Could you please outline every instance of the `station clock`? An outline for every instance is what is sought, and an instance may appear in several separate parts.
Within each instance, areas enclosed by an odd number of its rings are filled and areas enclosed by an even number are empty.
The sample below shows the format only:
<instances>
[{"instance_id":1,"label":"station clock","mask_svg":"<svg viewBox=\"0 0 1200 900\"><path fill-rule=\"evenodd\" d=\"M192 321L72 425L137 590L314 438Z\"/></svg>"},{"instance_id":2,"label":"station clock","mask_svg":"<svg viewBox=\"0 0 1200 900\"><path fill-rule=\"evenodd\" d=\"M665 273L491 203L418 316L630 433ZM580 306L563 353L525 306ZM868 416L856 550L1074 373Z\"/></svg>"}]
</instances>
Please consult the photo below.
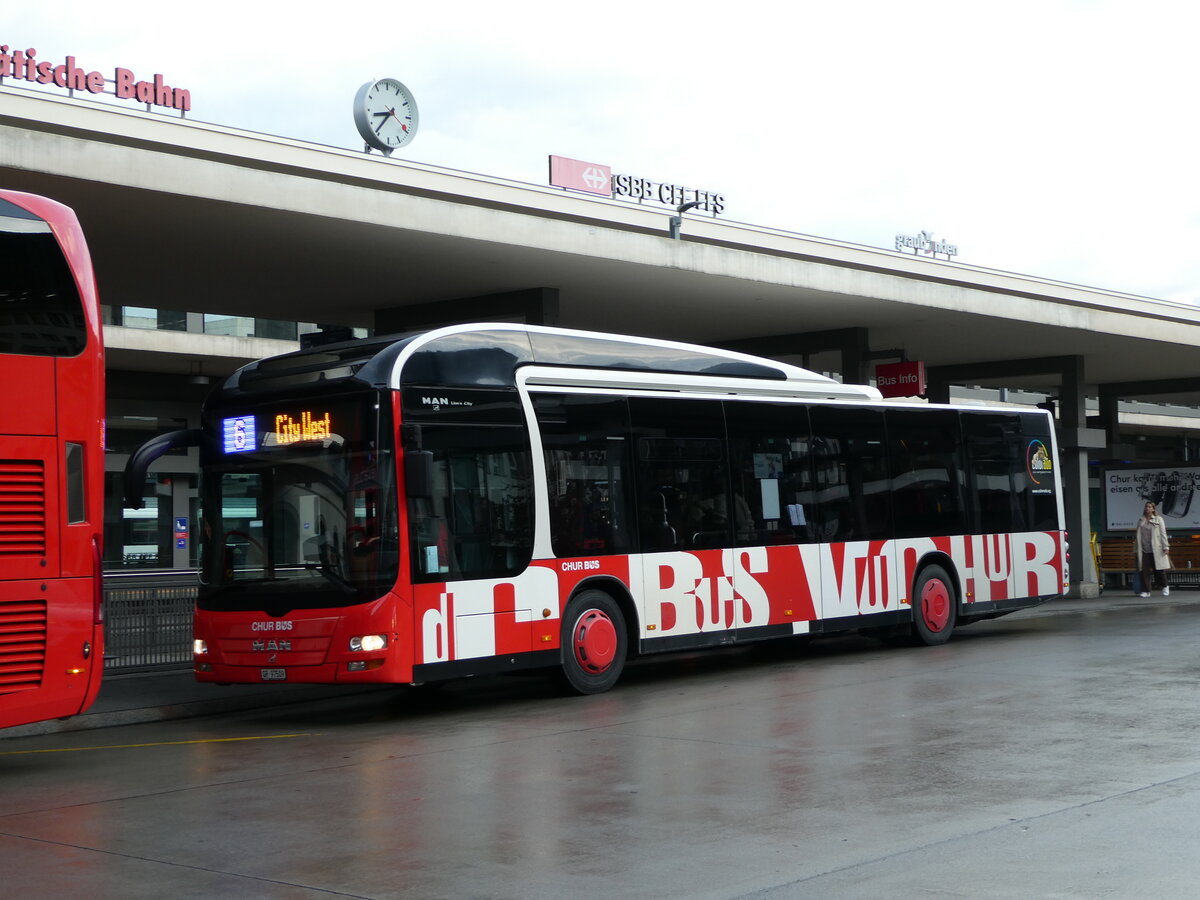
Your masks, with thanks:
<instances>
[{"instance_id":1,"label":"station clock","mask_svg":"<svg viewBox=\"0 0 1200 900\"><path fill-rule=\"evenodd\" d=\"M355 123L368 149L375 148L388 155L394 150L411 142L418 130L419 116L415 98L406 86L394 78L385 78L364 84L357 92L353 108Z\"/></svg>"}]
</instances>

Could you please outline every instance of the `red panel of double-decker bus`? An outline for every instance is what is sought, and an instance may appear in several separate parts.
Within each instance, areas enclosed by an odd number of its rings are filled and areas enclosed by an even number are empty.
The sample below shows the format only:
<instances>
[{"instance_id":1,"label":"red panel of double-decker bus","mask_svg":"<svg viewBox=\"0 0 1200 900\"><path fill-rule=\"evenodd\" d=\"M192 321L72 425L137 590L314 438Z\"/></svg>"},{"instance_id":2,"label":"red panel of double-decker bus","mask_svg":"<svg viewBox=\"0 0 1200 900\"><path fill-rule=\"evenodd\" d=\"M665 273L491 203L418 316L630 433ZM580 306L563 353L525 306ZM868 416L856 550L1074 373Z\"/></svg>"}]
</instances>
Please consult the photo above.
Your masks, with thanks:
<instances>
[{"instance_id":1,"label":"red panel of double-decker bus","mask_svg":"<svg viewBox=\"0 0 1200 900\"><path fill-rule=\"evenodd\" d=\"M0 383L6 386L5 395L0 405L0 434L39 435L52 435L56 429L56 390L53 358L0 354Z\"/></svg>"}]
</instances>

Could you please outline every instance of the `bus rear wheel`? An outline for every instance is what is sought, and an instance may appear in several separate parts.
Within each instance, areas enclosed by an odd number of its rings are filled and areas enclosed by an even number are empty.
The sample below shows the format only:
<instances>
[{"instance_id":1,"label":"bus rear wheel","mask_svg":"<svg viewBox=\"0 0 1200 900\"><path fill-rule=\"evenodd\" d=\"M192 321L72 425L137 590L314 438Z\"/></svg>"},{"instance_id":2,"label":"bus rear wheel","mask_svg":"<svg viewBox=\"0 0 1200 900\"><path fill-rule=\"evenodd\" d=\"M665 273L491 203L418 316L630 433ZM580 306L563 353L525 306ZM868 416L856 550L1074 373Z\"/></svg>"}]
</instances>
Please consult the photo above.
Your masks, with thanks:
<instances>
[{"instance_id":1,"label":"bus rear wheel","mask_svg":"<svg viewBox=\"0 0 1200 900\"><path fill-rule=\"evenodd\" d=\"M942 566L930 565L921 571L914 588L912 606L914 618L913 633L918 643L930 646L941 645L950 639L956 623L957 600L953 582Z\"/></svg>"},{"instance_id":2,"label":"bus rear wheel","mask_svg":"<svg viewBox=\"0 0 1200 900\"><path fill-rule=\"evenodd\" d=\"M562 619L562 674L567 687L574 692L581 694L594 694L606 691L614 685L620 676L626 660L628 641L623 614L615 600L605 592L598 590L585 590L570 601Z\"/></svg>"}]
</instances>

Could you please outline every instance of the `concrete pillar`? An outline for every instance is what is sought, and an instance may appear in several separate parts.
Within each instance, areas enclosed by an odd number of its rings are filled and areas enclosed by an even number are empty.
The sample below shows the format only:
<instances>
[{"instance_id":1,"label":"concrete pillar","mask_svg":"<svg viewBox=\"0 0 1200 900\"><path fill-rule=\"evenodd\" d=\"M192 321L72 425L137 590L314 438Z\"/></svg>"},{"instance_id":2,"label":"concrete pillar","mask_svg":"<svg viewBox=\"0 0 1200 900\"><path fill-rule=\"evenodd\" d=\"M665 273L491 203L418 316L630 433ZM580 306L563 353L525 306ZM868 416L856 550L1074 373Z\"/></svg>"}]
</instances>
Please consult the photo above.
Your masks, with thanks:
<instances>
[{"instance_id":1,"label":"concrete pillar","mask_svg":"<svg viewBox=\"0 0 1200 900\"><path fill-rule=\"evenodd\" d=\"M844 383L859 384L870 384L870 353L868 328L852 328L844 330L840 349L842 360L842 375Z\"/></svg>"},{"instance_id":2,"label":"concrete pillar","mask_svg":"<svg viewBox=\"0 0 1200 900\"><path fill-rule=\"evenodd\" d=\"M950 382L938 376L936 369L931 368L927 370L925 398L930 402L946 404L950 402Z\"/></svg>"},{"instance_id":3,"label":"concrete pillar","mask_svg":"<svg viewBox=\"0 0 1200 900\"><path fill-rule=\"evenodd\" d=\"M1070 570L1071 596L1082 598L1099 596L1099 579L1090 547L1091 528L1088 480L1088 447L1097 445L1104 446L1103 432L1087 429L1084 384L1084 360L1082 356L1063 357L1062 377L1059 404L1058 436L1067 531L1070 545Z\"/></svg>"},{"instance_id":4,"label":"concrete pillar","mask_svg":"<svg viewBox=\"0 0 1200 900\"><path fill-rule=\"evenodd\" d=\"M1099 419L1102 427L1106 433L1107 442L1110 447L1120 443L1121 437L1120 432L1118 403L1120 398L1116 392L1106 385L1099 385Z\"/></svg>"}]
</instances>

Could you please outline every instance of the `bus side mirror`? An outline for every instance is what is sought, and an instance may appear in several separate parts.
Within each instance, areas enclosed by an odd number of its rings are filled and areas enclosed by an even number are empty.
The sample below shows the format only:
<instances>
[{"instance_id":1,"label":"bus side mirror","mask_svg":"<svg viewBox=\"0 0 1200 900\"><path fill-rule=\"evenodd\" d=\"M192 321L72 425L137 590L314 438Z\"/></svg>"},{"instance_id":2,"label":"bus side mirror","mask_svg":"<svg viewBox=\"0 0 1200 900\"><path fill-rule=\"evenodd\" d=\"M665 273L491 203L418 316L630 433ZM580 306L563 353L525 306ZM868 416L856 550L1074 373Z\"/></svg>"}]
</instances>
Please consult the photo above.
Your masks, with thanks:
<instances>
[{"instance_id":1,"label":"bus side mirror","mask_svg":"<svg viewBox=\"0 0 1200 900\"><path fill-rule=\"evenodd\" d=\"M416 499L429 498L433 496L433 453L429 451L417 450L407 450L404 454L406 495L410 499Z\"/></svg>"},{"instance_id":2,"label":"bus side mirror","mask_svg":"<svg viewBox=\"0 0 1200 900\"><path fill-rule=\"evenodd\" d=\"M124 469L124 507L132 509L141 509L144 505L143 495L146 476L150 464L171 449L182 447L198 446L204 432L194 429L170 432L151 438L131 454Z\"/></svg>"}]
</instances>

